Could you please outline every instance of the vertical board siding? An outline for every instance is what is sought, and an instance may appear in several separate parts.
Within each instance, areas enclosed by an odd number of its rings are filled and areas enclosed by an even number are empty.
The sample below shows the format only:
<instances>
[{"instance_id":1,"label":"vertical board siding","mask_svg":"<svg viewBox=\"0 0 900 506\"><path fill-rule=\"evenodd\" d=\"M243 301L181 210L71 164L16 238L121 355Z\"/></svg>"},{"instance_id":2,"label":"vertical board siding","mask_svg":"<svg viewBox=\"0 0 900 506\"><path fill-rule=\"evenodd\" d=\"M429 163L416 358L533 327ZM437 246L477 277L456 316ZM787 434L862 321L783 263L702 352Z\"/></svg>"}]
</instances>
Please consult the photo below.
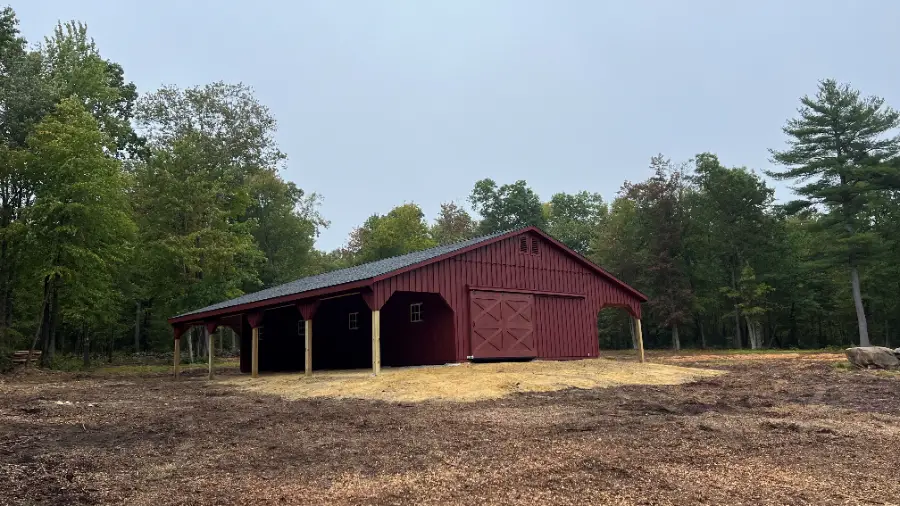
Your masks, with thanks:
<instances>
[{"instance_id":1,"label":"vertical board siding","mask_svg":"<svg viewBox=\"0 0 900 506\"><path fill-rule=\"evenodd\" d=\"M535 347L540 358L568 358L596 356L600 353L596 326L598 312L605 306L619 306L634 315L640 315L640 300L582 264L569 254L535 235L530 234L529 241L539 240L539 253L535 255L519 252L519 235L382 280L373 286L379 305L386 303L394 292L423 292L440 294L453 311L455 361L465 361L470 354L470 335L471 331L469 291L470 287L527 290L580 295L584 298L539 295L535 297Z\"/></svg>"}]
</instances>

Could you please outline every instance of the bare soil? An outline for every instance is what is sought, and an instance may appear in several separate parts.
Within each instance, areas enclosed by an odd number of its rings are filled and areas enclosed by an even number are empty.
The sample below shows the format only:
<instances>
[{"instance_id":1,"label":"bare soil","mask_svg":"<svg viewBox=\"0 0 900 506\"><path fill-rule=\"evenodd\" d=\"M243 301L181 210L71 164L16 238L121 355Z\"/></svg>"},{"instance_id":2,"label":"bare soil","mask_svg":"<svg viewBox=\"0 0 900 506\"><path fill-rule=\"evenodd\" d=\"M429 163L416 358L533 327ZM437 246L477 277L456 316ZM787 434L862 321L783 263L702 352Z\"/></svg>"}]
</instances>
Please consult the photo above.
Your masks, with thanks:
<instances>
[{"instance_id":1,"label":"bare soil","mask_svg":"<svg viewBox=\"0 0 900 506\"><path fill-rule=\"evenodd\" d=\"M153 377L102 377L39 373L0 378L0 505L85 505L478 504L900 504L900 376L837 369L832 359L732 360L717 354L712 363L697 357L677 364L728 370L727 374L675 386L631 386L524 393L479 402L395 402L343 399L297 399L244 391L222 382L208 382L198 374L176 383L161 375Z\"/></svg>"}]
</instances>

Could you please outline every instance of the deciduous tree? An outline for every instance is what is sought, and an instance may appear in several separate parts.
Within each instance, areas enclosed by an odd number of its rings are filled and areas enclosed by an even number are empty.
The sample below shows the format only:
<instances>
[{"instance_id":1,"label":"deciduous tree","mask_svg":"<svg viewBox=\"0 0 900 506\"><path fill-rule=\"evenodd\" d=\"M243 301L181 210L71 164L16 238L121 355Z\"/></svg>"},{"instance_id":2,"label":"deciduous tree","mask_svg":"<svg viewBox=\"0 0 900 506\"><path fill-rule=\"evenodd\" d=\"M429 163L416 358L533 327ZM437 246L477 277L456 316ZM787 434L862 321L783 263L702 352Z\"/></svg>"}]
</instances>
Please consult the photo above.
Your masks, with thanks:
<instances>
[{"instance_id":1,"label":"deciduous tree","mask_svg":"<svg viewBox=\"0 0 900 506\"><path fill-rule=\"evenodd\" d=\"M484 179L477 182L468 200L483 219L479 222L479 233L488 234L533 225L531 226L545 227L545 219L540 198L527 184L523 179L511 184L506 184L498 187L496 182L491 179Z\"/></svg>"},{"instance_id":2,"label":"deciduous tree","mask_svg":"<svg viewBox=\"0 0 900 506\"><path fill-rule=\"evenodd\" d=\"M431 228L431 235L435 242L440 245L456 243L470 239L475 236L477 228L477 224L465 210L453 202L441 203L440 213Z\"/></svg>"}]
</instances>

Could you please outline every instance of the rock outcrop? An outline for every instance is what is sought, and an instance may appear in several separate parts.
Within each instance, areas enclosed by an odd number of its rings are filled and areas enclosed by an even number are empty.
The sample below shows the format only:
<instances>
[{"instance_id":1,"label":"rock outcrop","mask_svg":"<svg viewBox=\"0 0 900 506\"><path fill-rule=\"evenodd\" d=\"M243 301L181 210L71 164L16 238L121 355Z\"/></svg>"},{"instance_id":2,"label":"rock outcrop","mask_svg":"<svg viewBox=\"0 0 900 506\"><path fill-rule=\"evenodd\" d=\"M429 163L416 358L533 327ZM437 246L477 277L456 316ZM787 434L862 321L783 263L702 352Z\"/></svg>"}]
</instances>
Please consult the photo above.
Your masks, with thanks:
<instances>
[{"instance_id":1,"label":"rock outcrop","mask_svg":"<svg viewBox=\"0 0 900 506\"><path fill-rule=\"evenodd\" d=\"M897 353L900 349L894 350L884 347L873 346L871 347L855 347L846 349L845 353L851 364L858 368L896 369L900 368L900 353Z\"/></svg>"}]
</instances>

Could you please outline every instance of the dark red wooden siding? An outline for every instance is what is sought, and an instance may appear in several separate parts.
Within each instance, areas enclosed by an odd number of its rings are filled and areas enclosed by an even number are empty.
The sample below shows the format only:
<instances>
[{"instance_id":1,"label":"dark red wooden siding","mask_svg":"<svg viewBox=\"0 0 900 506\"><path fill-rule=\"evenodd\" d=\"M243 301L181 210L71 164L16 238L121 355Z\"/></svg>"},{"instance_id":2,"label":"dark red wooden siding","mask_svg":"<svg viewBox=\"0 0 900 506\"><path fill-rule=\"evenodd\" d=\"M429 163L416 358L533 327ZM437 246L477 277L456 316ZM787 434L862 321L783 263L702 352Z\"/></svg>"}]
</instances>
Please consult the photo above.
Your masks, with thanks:
<instances>
[{"instance_id":1,"label":"dark red wooden siding","mask_svg":"<svg viewBox=\"0 0 900 506\"><path fill-rule=\"evenodd\" d=\"M538 296L535 302L535 308L537 328L535 333L538 356L546 358L580 358L597 356L599 343L596 334L596 314L592 314L585 299L581 298Z\"/></svg>"},{"instance_id":2,"label":"dark red wooden siding","mask_svg":"<svg viewBox=\"0 0 900 506\"><path fill-rule=\"evenodd\" d=\"M599 352L596 331L596 318L600 309L607 306L621 306L635 316L640 316L640 301L632 294L590 269L567 253L534 234L529 234L529 247L527 252L520 251L520 236L513 236L448 259L395 275L374 284L372 298L374 307L381 307L395 291L414 291L439 293L453 310L455 322L455 359L463 362L470 354L470 304L469 293L471 289L520 290L536 292L535 312L536 342L538 356L546 358L597 356ZM532 254L531 241L537 241L538 254Z\"/></svg>"}]
</instances>

